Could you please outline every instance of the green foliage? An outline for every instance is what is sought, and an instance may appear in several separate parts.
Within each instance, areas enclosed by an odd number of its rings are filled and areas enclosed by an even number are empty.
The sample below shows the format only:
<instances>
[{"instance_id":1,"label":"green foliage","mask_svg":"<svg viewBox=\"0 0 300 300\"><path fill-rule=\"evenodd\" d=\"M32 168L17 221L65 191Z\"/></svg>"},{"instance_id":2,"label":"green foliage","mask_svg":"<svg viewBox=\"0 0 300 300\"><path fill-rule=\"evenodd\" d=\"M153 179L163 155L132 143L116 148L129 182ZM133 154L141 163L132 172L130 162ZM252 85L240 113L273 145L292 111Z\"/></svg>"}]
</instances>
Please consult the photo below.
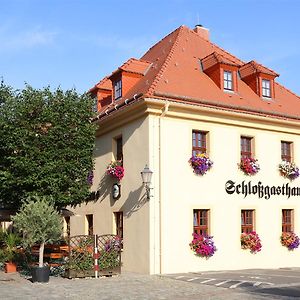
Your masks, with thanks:
<instances>
[{"instance_id":1,"label":"green foliage","mask_svg":"<svg viewBox=\"0 0 300 300\"><path fill-rule=\"evenodd\" d=\"M87 94L80 95L74 90L63 91L59 88L52 92L48 87L40 90L27 86L22 91L15 91L10 87L1 82L0 87L0 207L20 208L21 200L31 195L52 196L55 201L55 206L59 208L69 205L76 205L87 199L89 192L89 185L87 181L88 174L93 168L92 152L94 148L95 134L95 125L91 122L93 102Z\"/></svg>"},{"instance_id":2,"label":"green foliage","mask_svg":"<svg viewBox=\"0 0 300 300\"><path fill-rule=\"evenodd\" d=\"M70 260L68 263L68 268L74 270L86 271L87 270L92 270L94 265L93 250L93 244L94 242L93 237L88 236L83 238L79 241L77 246L72 247L71 250Z\"/></svg>"},{"instance_id":3,"label":"green foliage","mask_svg":"<svg viewBox=\"0 0 300 300\"><path fill-rule=\"evenodd\" d=\"M3 247L1 252L0 255L4 261L10 261L14 262L17 260L18 256L17 247L20 243L20 237L17 235L13 233L6 233L4 234L3 243Z\"/></svg>"},{"instance_id":4,"label":"green foliage","mask_svg":"<svg viewBox=\"0 0 300 300\"><path fill-rule=\"evenodd\" d=\"M33 196L26 201L22 206L19 213L12 217L13 222L16 229L21 233L23 237L22 242L25 247L31 246L35 244L48 243L52 243L60 239L63 230L62 219L61 217L53 205L49 204L50 200L45 197L40 198L37 196Z\"/></svg>"},{"instance_id":5,"label":"green foliage","mask_svg":"<svg viewBox=\"0 0 300 300\"><path fill-rule=\"evenodd\" d=\"M100 257L98 261L99 268L102 270L110 268L114 268L119 266L120 264L120 258L119 251L113 250L109 250L111 251L104 251L100 252Z\"/></svg>"}]
</instances>

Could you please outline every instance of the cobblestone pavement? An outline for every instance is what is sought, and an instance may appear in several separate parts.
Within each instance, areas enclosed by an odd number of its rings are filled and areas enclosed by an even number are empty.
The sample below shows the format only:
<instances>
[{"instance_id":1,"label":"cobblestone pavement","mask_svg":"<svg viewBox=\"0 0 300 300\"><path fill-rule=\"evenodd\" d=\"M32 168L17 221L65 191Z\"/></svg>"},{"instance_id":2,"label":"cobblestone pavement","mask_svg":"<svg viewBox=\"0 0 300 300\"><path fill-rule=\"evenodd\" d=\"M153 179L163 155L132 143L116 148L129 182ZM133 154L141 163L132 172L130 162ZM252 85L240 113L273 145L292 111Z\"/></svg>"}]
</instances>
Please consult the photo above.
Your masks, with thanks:
<instances>
[{"instance_id":1,"label":"cobblestone pavement","mask_svg":"<svg viewBox=\"0 0 300 300\"><path fill-rule=\"evenodd\" d=\"M0 299L59 299L105 299L109 300L128 299L156 299L188 300L203 299L211 300L214 299L246 300L265 299L296 299L294 298L271 295L258 295L244 291L206 285L196 284L192 282L188 282L176 280L166 277L155 276L126 273L118 276L108 277L104 277L97 279L92 278L84 279L68 279L57 277L50 277L49 283L32 283L28 280L22 277L18 273L12 274L7 274L0 271Z\"/></svg>"}]
</instances>

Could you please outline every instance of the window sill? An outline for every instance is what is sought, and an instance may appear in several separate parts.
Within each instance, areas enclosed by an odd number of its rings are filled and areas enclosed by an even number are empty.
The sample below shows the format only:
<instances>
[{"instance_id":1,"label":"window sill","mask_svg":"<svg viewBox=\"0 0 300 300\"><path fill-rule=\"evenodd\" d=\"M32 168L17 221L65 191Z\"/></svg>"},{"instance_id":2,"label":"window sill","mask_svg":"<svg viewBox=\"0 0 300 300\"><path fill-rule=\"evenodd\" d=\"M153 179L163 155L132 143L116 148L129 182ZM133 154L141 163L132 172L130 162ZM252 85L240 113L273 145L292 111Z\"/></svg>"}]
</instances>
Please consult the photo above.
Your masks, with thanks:
<instances>
[{"instance_id":1,"label":"window sill","mask_svg":"<svg viewBox=\"0 0 300 300\"><path fill-rule=\"evenodd\" d=\"M234 90L223 89L224 92L230 94L236 94Z\"/></svg>"}]
</instances>

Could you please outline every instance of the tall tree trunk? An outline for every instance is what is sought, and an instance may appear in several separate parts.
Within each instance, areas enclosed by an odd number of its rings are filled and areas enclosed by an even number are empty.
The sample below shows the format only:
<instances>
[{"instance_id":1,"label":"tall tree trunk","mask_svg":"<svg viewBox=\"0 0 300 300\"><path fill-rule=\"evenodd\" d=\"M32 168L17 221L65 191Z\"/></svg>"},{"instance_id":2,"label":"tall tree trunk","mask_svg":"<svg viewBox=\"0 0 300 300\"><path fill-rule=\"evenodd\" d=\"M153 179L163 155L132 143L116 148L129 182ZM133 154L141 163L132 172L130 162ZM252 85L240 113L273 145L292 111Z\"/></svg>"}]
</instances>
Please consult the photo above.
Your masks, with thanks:
<instances>
[{"instance_id":1,"label":"tall tree trunk","mask_svg":"<svg viewBox=\"0 0 300 300\"><path fill-rule=\"evenodd\" d=\"M43 267L43 263L44 247L44 243L43 241L40 245L39 252L39 267Z\"/></svg>"}]
</instances>

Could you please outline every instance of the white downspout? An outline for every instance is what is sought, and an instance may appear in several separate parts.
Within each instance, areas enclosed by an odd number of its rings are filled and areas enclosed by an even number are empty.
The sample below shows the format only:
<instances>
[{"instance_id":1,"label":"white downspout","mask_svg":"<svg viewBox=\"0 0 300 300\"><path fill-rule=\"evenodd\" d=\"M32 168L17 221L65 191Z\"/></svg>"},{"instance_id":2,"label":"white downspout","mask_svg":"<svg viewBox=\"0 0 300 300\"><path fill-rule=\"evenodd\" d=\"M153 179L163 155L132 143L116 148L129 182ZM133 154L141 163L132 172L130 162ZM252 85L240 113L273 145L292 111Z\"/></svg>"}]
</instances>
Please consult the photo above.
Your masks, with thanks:
<instances>
[{"instance_id":1,"label":"white downspout","mask_svg":"<svg viewBox=\"0 0 300 300\"><path fill-rule=\"evenodd\" d=\"M161 115L159 117L159 273L162 274L162 260L163 262L162 253L162 200L161 202L162 194L162 183L163 179L162 172L162 164L161 160L162 152L162 137L161 139L162 131L162 118L164 118L168 111L169 107L169 101L166 101Z\"/></svg>"}]
</instances>

